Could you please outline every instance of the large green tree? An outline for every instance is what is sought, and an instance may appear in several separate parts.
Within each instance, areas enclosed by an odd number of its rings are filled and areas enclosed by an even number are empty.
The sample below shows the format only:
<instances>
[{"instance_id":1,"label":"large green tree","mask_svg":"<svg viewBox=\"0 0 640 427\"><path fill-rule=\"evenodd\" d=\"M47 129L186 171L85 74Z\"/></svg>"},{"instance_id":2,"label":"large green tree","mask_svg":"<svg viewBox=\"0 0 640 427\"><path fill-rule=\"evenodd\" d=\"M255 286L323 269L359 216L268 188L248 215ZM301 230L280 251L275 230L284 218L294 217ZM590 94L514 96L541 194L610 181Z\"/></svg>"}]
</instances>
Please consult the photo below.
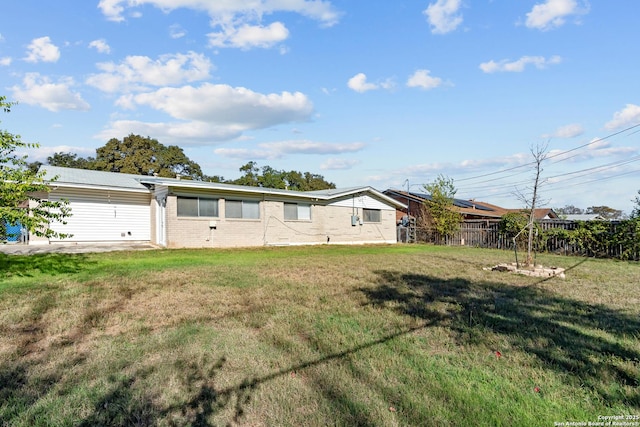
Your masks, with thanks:
<instances>
[{"instance_id":1,"label":"large green tree","mask_svg":"<svg viewBox=\"0 0 640 427\"><path fill-rule=\"evenodd\" d=\"M38 147L37 144L23 143L19 135L15 135L5 130L0 130L0 235L6 236L6 224L13 226L20 224L31 233L39 236L64 238L70 235L59 233L50 228L51 221L64 222L71 214L70 208L66 202L48 200L46 196L50 189L45 180L44 172L38 172L28 167L27 156L18 155L15 150ZM0 109L7 114L15 103L7 101L5 96L0 96ZM54 181L56 177L45 177L50 181Z\"/></svg>"},{"instance_id":2,"label":"large green tree","mask_svg":"<svg viewBox=\"0 0 640 427\"><path fill-rule=\"evenodd\" d=\"M564 207L560 208L553 208L553 209L557 214L562 216L567 215L584 214L584 209L579 208L573 205L565 205Z\"/></svg>"},{"instance_id":3,"label":"large green tree","mask_svg":"<svg viewBox=\"0 0 640 427\"><path fill-rule=\"evenodd\" d=\"M240 185L282 189L287 189L297 191L310 191L328 189L334 189L336 184L326 181L322 175L306 172L278 170L268 165L260 168L255 161L250 161L238 169L243 173L241 177L235 180L226 181L229 183Z\"/></svg>"},{"instance_id":4,"label":"large green tree","mask_svg":"<svg viewBox=\"0 0 640 427\"><path fill-rule=\"evenodd\" d=\"M433 183L424 185L425 191L429 194L430 198L425 201L422 206L418 224L421 229L429 233L436 233L442 237L448 238L458 230L463 219L461 214L454 209L454 197L457 191L454 185L453 180L440 174Z\"/></svg>"},{"instance_id":5,"label":"large green tree","mask_svg":"<svg viewBox=\"0 0 640 427\"><path fill-rule=\"evenodd\" d=\"M96 170L143 175L155 175L163 177L173 177L177 175L196 180L203 180L204 176L199 165L188 158L179 146L165 146L153 138L131 134L121 140L114 138L110 139L104 146L97 149L97 154L93 166Z\"/></svg>"},{"instance_id":6,"label":"large green tree","mask_svg":"<svg viewBox=\"0 0 640 427\"><path fill-rule=\"evenodd\" d=\"M586 209L586 214L596 214L601 216L605 219L611 220L620 219L624 216L622 210L618 210L607 206L591 206Z\"/></svg>"},{"instance_id":7,"label":"large green tree","mask_svg":"<svg viewBox=\"0 0 640 427\"><path fill-rule=\"evenodd\" d=\"M47 157L47 164L53 166L82 169L94 169L95 159L91 157L85 158L81 157L74 153L56 152L51 156Z\"/></svg>"}]
</instances>

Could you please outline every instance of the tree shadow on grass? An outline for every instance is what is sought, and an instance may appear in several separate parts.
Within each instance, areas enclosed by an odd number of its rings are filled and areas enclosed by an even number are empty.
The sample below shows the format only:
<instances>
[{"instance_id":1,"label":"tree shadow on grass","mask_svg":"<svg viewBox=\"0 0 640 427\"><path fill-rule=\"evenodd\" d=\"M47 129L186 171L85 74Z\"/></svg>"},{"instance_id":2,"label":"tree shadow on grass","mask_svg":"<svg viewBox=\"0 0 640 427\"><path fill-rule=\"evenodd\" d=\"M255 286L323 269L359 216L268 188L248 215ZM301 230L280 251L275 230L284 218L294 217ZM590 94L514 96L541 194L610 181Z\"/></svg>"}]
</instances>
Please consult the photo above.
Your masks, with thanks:
<instances>
[{"instance_id":1,"label":"tree shadow on grass","mask_svg":"<svg viewBox=\"0 0 640 427\"><path fill-rule=\"evenodd\" d=\"M49 275L70 274L77 273L87 266L88 262L87 256L83 254L58 254L54 253L26 255L8 255L0 252L0 277L9 278L13 276L24 277L31 277L37 273Z\"/></svg>"},{"instance_id":2,"label":"tree shadow on grass","mask_svg":"<svg viewBox=\"0 0 640 427\"><path fill-rule=\"evenodd\" d=\"M525 353L535 355L544 367L576 378L580 385L588 387L600 395L605 402L640 407L640 379L639 368L640 352L623 341L639 339L640 319L601 305L590 304L559 296L538 286L518 286L487 282L471 282L462 278L449 279L387 270L376 271L379 280L375 287L359 289L368 299L367 304L385 308L449 328L461 344L491 345L497 335L506 338L512 346Z\"/></svg>"}]
</instances>

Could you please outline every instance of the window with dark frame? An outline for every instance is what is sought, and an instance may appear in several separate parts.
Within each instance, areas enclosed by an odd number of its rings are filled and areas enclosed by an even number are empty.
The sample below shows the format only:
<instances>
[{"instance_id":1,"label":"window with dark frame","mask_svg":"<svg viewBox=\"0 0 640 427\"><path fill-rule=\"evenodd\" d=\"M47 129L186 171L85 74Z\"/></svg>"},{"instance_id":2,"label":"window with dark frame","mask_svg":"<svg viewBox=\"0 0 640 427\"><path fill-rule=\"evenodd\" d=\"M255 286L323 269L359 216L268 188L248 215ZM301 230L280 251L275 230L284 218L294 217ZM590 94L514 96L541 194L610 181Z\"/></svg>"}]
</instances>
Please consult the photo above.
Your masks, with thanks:
<instances>
[{"instance_id":1,"label":"window with dark frame","mask_svg":"<svg viewBox=\"0 0 640 427\"><path fill-rule=\"evenodd\" d=\"M177 217L219 217L218 208L218 199L209 198L177 196Z\"/></svg>"}]
</instances>

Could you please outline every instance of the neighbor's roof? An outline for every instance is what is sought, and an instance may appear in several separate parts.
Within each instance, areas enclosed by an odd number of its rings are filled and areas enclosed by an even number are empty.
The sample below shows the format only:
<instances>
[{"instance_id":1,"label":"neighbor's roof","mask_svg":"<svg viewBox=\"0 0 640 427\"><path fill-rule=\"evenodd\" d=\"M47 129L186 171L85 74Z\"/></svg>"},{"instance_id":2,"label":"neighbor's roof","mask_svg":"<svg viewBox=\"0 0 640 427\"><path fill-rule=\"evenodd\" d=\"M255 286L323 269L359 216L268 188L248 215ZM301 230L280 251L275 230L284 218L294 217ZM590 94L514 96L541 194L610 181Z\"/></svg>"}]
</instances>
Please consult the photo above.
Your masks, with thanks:
<instances>
[{"instance_id":1,"label":"neighbor's roof","mask_svg":"<svg viewBox=\"0 0 640 427\"><path fill-rule=\"evenodd\" d=\"M598 214L570 214L566 215L561 215L560 219L572 221L590 221L605 220L605 218Z\"/></svg>"},{"instance_id":2,"label":"neighbor's roof","mask_svg":"<svg viewBox=\"0 0 640 427\"><path fill-rule=\"evenodd\" d=\"M456 211L465 215L469 215L493 218L499 218L508 213L515 212L526 212L526 209L512 209L500 207L486 202L482 202L474 200L469 200L454 198L453 203ZM426 200L431 200L431 194L408 192L400 190L389 189L384 192L392 197L398 197L420 203ZM543 219L548 216L551 218L558 218L557 214L550 208L538 208L534 210L534 217L537 219Z\"/></svg>"},{"instance_id":3,"label":"neighbor's roof","mask_svg":"<svg viewBox=\"0 0 640 427\"><path fill-rule=\"evenodd\" d=\"M510 210L484 202L454 198L453 203L457 211L463 214L483 216L484 217L494 217L499 218ZM390 189L383 192L393 197L406 198L420 204L426 200L431 200L431 195L423 193L416 193Z\"/></svg>"},{"instance_id":4,"label":"neighbor's roof","mask_svg":"<svg viewBox=\"0 0 640 427\"><path fill-rule=\"evenodd\" d=\"M362 193L371 193L390 204L401 208L406 206L401 202L396 200L369 186L311 191L306 192L229 184L213 182L197 181L185 179L169 178L89 170L48 166L42 166L41 170L46 172L45 179L52 180L56 177L52 185L66 187L111 189L125 191L137 191L150 192L149 188L144 185L159 185L176 188L226 191L241 192L241 193L303 198L314 200L332 200L348 196L355 196Z\"/></svg>"}]
</instances>

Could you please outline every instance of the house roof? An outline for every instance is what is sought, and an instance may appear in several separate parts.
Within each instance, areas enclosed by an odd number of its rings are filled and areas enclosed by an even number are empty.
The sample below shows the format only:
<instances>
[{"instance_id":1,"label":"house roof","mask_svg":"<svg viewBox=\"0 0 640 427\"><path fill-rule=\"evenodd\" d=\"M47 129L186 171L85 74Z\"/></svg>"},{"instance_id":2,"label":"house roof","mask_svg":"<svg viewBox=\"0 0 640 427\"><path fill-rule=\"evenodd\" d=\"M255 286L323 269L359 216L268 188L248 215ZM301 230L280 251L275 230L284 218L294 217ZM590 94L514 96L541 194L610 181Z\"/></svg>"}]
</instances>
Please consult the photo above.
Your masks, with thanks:
<instances>
[{"instance_id":1,"label":"house roof","mask_svg":"<svg viewBox=\"0 0 640 427\"><path fill-rule=\"evenodd\" d=\"M560 219L572 221L598 221L605 220L605 218L598 214L570 214L566 215L562 215Z\"/></svg>"},{"instance_id":2,"label":"house roof","mask_svg":"<svg viewBox=\"0 0 640 427\"><path fill-rule=\"evenodd\" d=\"M313 200L332 200L363 193L370 193L398 208L406 208L402 202L398 201L369 186L356 187L310 191L305 192L279 189L245 186L213 182L198 181L183 179L138 175L99 171L47 166L42 166L41 170L46 171L45 179L51 180L55 177L54 185L70 187L111 189L125 191L149 191L149 185L161 185L176 188L241 192L241 193L303 198Z\"/></svg>"},{"instance_id":3,"label":"house roof","mask_svg":"<svg viewBox=\"0 0 640 427\"><path fill-rule=\"evenodd\" d=\"M79 169L43 165L39 170L45 172L44 180L49 181L53 181L55 186L89 188L98 187L108 189L117 189L123 191L133 191L148 192L148 188L135 178L140 178L138 175Z\"/></svg>"}]
</instances>

